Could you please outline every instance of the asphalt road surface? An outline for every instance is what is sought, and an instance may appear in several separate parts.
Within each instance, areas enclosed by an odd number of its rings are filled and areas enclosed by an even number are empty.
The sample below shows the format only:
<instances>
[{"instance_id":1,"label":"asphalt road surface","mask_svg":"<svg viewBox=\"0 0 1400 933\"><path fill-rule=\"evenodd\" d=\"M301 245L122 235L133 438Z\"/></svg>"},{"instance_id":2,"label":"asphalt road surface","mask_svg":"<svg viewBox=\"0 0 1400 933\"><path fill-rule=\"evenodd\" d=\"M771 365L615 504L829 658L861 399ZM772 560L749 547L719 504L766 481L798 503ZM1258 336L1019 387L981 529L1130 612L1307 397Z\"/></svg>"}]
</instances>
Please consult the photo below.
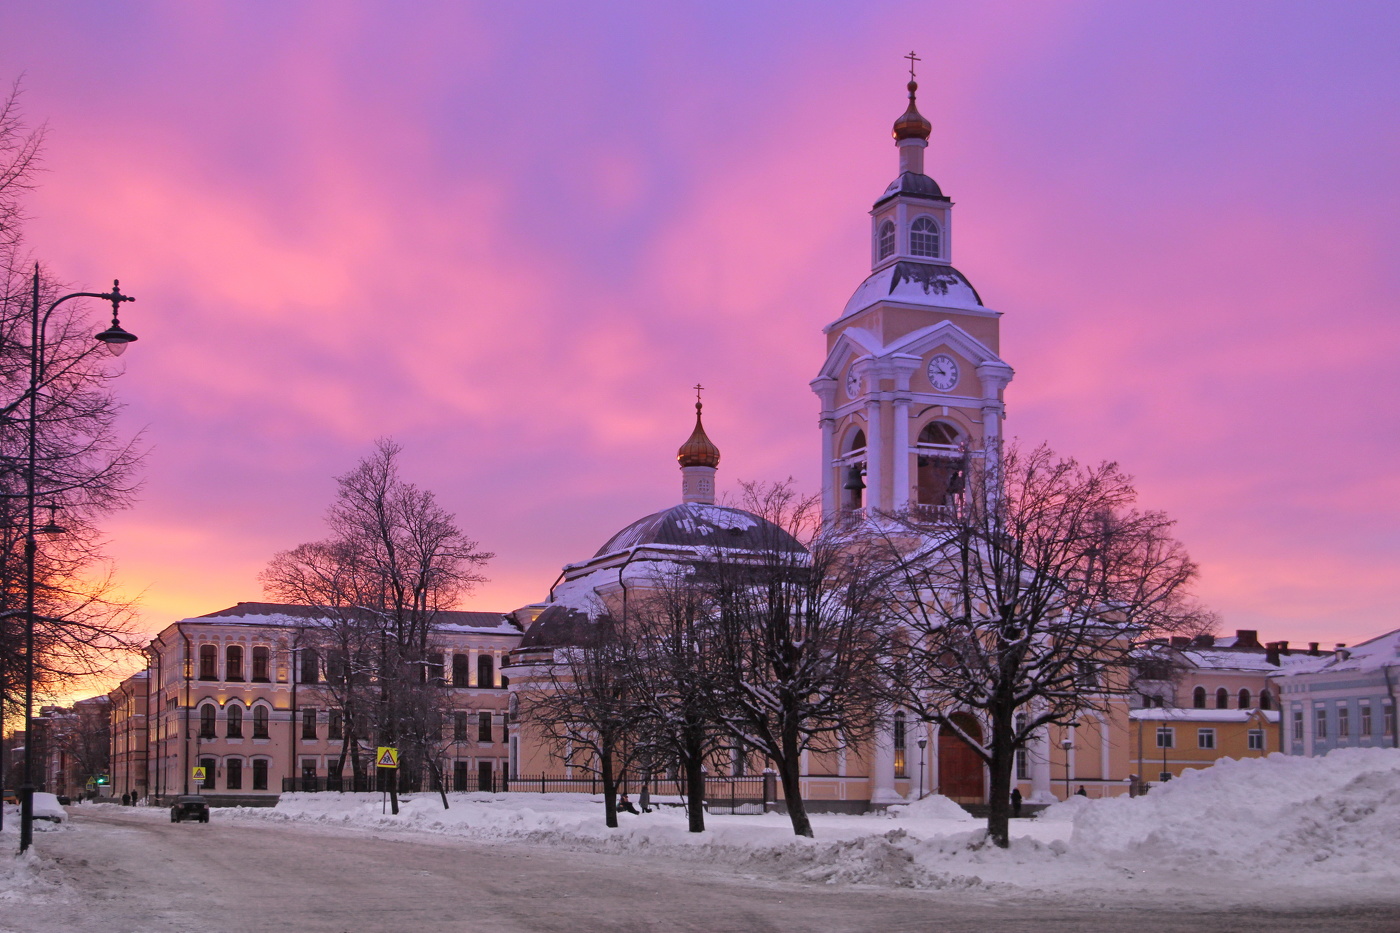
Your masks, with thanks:
<instances>
[{"instance_id":1,"label":"asphalt road surface","mask_svg":"<svg viewBox=\"0 0 1400 933\"><path fill-rule=\"evenodd\" d=\"M1212 913L1128 904L1094 909L979 895L835 885L796 885L655 858L571 852L543 846L489 844L413 833L371 833L306 824L221 821L217 809L210 824L172 823L113 806L74 807L72 829L36 836L37 851L50 863L41 892L0 904L0 933L235 933L271 931L302 933L553 933L559 931L754 933L946 933L1062 933L1088 931L1223 933L1351 933L1400 933L1400 907L1359 907L1342 910L1277 912L1255 908Z\"/></svg>"}]
</instances>

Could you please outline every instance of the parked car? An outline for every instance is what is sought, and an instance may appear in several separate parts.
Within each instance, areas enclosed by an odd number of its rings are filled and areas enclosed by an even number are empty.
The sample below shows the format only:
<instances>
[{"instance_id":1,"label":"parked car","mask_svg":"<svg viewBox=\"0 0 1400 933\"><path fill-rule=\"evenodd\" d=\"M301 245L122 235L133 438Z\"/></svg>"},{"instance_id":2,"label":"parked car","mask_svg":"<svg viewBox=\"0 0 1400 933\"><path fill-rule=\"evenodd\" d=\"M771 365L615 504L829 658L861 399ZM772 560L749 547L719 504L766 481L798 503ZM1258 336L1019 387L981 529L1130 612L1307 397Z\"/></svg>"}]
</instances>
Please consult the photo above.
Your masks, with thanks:
<instances>
[{"instance_id":1,"label":"parked car","mask_svg":"<svg viewBox=\"0 0 1400 933\"><path fill-rule=\"evenodd\" d=\"M72 802L70 797L66 795L57 795L57 800L59 804L65 807L69 806Z\"/></svg>"},{"instance_id":2,"label":"parked car","mask_svg":"<svg viewBox=\"0 0 1400 933\"><path fill-rule=\"evenodd\" d=\"M35 791L33 795L33 818L37 820L43 820L55 823L61 823L67 820L67 814L55 794Z\"/></svg>"},{"instance_id":3,"label":"parked car","mask_svg":"<svg viewBox=\"0 0 1400 933\"><path fill-rule=\"evenodd\" d=\"M193 819L202 823L209 823L209 810L207 801L205 797L196 795L178 796L171 808L171 823L178 823L188 819Z\"/></svg>"}]
</instances>

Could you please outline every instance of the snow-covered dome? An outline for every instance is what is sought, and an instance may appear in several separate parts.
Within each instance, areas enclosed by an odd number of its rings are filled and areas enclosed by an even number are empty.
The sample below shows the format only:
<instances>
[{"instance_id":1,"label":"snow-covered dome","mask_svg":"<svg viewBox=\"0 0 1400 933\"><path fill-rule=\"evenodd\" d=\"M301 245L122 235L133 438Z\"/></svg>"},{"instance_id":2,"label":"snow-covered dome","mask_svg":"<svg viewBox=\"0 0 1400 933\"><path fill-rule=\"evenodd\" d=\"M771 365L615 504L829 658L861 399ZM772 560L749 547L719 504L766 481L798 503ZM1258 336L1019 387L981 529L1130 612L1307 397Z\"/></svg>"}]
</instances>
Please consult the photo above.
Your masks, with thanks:
<instances>
[{"instance_id":1,"label":"snow-covered dome","mask_svg":"<svg viewBox=\"0 0 1400 933\"><path fill-rule=\"evenodd\" d=\"M983 305L977 292L964 275L950 265L907 261L901 261L874 272L858 287L841 314L842 318L868 307L882 300L892 300L923 306L972 310L981 310Z\"/></svg>"},{"instance_id":2,"label":"snow-covered dome","mask_svg":"<svg viewBox=\"0 0 1400 933\"><path fill-rule=\"evenodd\" d=\"M800 553L806 550L793 536L772 522L741 509L723 506L690 503L678 505L636 520L611 537L594 556L598 557L640 545L658 545L678 547L718 547Z\"/></svg>"}]
</instances>

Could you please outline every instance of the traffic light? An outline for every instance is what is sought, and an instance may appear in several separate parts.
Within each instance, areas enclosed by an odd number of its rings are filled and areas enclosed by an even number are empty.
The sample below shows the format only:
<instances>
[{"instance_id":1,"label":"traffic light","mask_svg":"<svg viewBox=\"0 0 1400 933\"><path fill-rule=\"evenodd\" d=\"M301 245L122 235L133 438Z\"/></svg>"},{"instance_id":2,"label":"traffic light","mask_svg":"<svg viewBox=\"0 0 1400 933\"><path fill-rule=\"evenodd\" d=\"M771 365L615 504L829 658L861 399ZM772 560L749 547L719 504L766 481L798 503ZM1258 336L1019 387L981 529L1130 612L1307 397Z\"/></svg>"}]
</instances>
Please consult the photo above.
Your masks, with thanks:
<instances>
[{"instance_id":1,"label":"traffic light","mask_svg":"<svg viewBox=\"0 0 1400 933\"><path fill-rule=\"evenodd\" d=\"M105 774L100 774L95 776L95 784L100 785L110 785L110 780L109 775Z\"/></svg>"}]
</instances>

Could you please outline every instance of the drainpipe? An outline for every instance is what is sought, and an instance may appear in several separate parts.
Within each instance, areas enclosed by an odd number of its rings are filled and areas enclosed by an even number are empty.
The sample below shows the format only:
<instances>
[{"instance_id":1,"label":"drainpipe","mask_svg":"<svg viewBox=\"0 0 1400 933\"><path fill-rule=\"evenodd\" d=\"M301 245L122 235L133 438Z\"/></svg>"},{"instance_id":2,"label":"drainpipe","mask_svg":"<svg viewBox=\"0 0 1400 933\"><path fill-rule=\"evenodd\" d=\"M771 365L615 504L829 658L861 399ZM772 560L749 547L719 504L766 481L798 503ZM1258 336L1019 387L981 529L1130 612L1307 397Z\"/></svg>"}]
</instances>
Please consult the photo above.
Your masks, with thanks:
<instances>
[{"instance_id":1,"label":"drainpipe","mask_svg":"<svg viewBox=\"0 0 1400 933\"><path fill-rule=\"evenodd\" d=\"M164 748L165 744L163 725L163 710L157 709L153 714L151 702L152 686L148 668L147 701L147 712L146 716L147 732L146 743L148 782L151 777L150 757L151 733L150 725L154 714L158 726L155 737L157 758L157 765L154 771L154 784L148 783L148 788L153 787L157 800L161 797L162 778L165 768ZM156 663L157 694L163 692L163 675L162 652L148 648Z\"/></svg>"},{"instance_id":2,"label":"drainpipe","mask_svg":"<svg viewBox=\"0 0 1400 933\"><path fill-rule=\"evenodd\" d=\"M293 645L289 650L290 654L288 672L291 689L289 720L289 768L288 775L294 782L297 778L297 721L298 702L297 691L300 670L299 646L304 634L304 628L298 627L294 638ZM293 783L293 789L297 784Z\"/></svg>"},{"instance_id":3,"label":"drainpipe","mask_svg":"<svg viewBox=\"0 0 1400 933\"><path fill-rule=\"evenodd\" d=\"M190 795L189 784L191 769L189 746L190 738L190 709L192 701L191 675L194 662L191 653L191 644L188 636L177 623L176 628L183 640L185 648L184 661L185 700L183 713L184 731L183 752L184 756L183 767L183 795Z\"/></svg>"}]
</instances>

